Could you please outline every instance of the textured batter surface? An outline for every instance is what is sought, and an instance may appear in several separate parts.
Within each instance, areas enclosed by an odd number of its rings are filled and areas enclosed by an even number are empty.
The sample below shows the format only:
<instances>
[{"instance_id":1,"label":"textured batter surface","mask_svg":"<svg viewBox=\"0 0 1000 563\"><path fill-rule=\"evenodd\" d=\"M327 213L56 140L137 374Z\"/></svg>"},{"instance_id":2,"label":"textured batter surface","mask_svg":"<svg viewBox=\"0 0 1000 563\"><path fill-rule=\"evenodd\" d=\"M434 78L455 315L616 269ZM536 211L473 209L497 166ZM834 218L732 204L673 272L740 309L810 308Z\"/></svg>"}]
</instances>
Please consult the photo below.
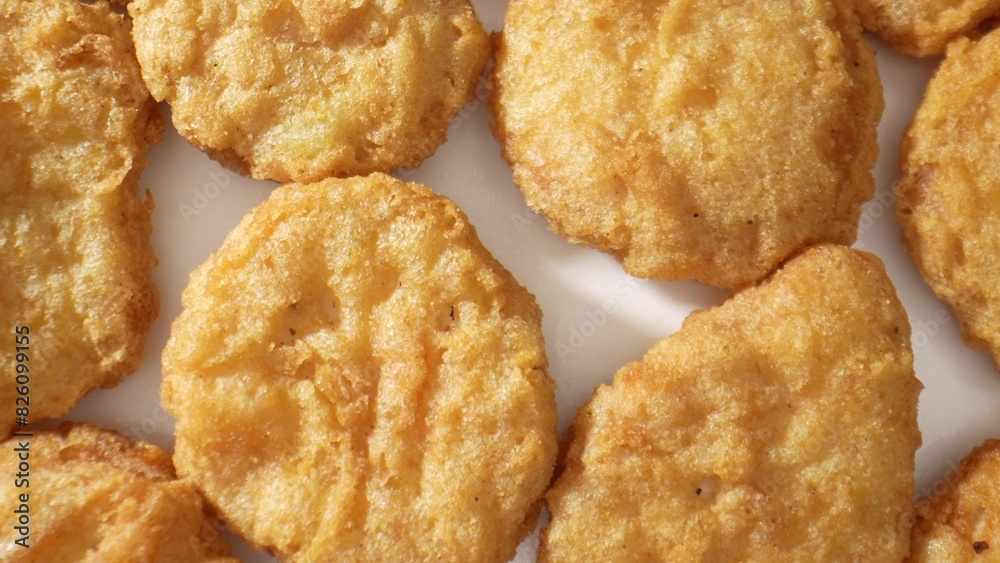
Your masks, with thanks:
<instances>
[{"instance_id":1,"label":"textured batter surface","mask_svg":"<svg viewBox=\"0 0 1000 563\"><path fill-rule=\"evenodd\" d=\"M758 287L747 289L715 309L690 315L679 332L659 342L642 360L626 365L616 374L613 386L602 386L578 414L564 469L546 499L553 519L541 538L541 561L899 561L909 552L915 452L921 440L916 417L920 384L914 375L908 319L877 257L835 245L807 249Z\"/></svg>"},{"instance_id":2,"label":"textured batter surface","mask_svg":"<svg viewBox=\"0 0 1000 563\"><path fill-rule=\"evenodd\" d=\"M0 480L5 525L0 530L0 558L8 562L83 562L124 561L170 563L207 562L236 562L200 496L190 484L177 480L168 453L152 445L133 441L118 434L83 423L65 423L56 430L36 431L31 439L15 437L0 444L0 463L10 471L10 477ZM27 504L30 517L28 550L13 542L20 537L10 524L20 504ZM29 477L25 486L17 487L14 475L20 461L17 449L29 441ZM20 494L28 494L28 503L20 503Z\"/></svg>"},{"instance_id":3,"label":"textured batter surface","mask_svg":"<svg viewBox=\"0 0 1000 563\"><path fill-rule=\"evenodd\" d=\"M416 166L444 141L449 122L472 94L489 54L488 39L468 0L195 0L134 0L128 7L135 20L134 36L144 78L155 99L170 103L173 122L180 134L230 168L262 179L308 181Z\"/></svg>"},{"instance_id":4,"label":"textured batter surface","mask_svg":"<svg viewBox=\"0 0 1000 563\"><path fill-rule=\"evenodd\" d=\"M63 415L86 392L97 386L113 386L140 364L144 337L159 307L149 273L156 261L149 240L152 199L140 197L137 183L146 150L159 136L163 124L141 79L125 20L99 1L89 6L75 0L28 1L0 0L0 221L0 323L13 344L15 326L27 326L30 334L19 343L28 345L32 420ZM12 353L0 355L0 402L12 406L0 412L0 437L8 435L14 424L16 356Z\"/></svg>"},{"instance_id":5,"label":"textured batter surface","mask_svg":"<svg viewBox=\"0 0 1000 563\"><path fill-rule=\"evenodd\" d=\"M917 518L913 536L913 546L909 560L913 563L954 563L973 562L990 563L1000 561L1000 461L1000 440L987 440L983 445L975 449L963 460L954 474L946 477L940 489L935 485L935 494L917 503Z\"/></svg>"},{"instance_id":6,"label":"textured batter surface","mask_svg":"<svg viewBox=\"0 0 1000 563\"><path fill-rule=\"evenodd\" d=\"M534 524L552 471L556 450L556 406L540 329L541 314L533 298L480 244L473 229L455 205L424 187L377 174L370 177L282 187L243 220L216 254L194 272L164 355L163 400L177 419L176 461L180 473L195 480L232 529L257 545L292 561L508 561Z\"/></svg>"},{"instance_id":7,"label":"textured batter surface","mask_svg":"<svg viewBox=\"0 0 1000 563\"><path fill-rule=\"evenodd\" d=\"M855 239L861 204L875 192L871 171L877 155L876 127L883 105L873 53L861 39L858 19L839 2L748 0L740 2L689 0L626 2L619 0L513 0L507 15L495 71L495 131L530 206L547 218L554 229L568 239L614 254L630 273L643 277L696 280L728 288L743 285L765 276L794 251L813 242L851 243Z\"/></svg>"},{"instance_id":8,"label":"textured batter surface","mask_svg":"<svg viewBox=\"0 0 1000 563\"><path fill-rule=\"evenodd\" d=\"M943 54L949 41L973 30L981 23L1000 12L1000 0L855 0L857 10L865 28L877 33L891 45L902 52L912 56L926 56Z\"/></svg>"},{"instance_id":9,"label":"textured batter surface","mask_svg":"<svg viewBox=\"0 0 1000 563\"><path fill-rule=\"evenodd\" d=\"M963 334L968 345L988 350L1000 363L1000 233L1000 161L996 157L996 148L1000 140L1000 34L994 31L976 44L962 38L951 45L947 57L929 84L926 95L903 140L901 153L902 179L896 189L897 215L903 229L903 243L927 282L938 296L952 306L963 327Z\"/></svg>"}]
</instances>

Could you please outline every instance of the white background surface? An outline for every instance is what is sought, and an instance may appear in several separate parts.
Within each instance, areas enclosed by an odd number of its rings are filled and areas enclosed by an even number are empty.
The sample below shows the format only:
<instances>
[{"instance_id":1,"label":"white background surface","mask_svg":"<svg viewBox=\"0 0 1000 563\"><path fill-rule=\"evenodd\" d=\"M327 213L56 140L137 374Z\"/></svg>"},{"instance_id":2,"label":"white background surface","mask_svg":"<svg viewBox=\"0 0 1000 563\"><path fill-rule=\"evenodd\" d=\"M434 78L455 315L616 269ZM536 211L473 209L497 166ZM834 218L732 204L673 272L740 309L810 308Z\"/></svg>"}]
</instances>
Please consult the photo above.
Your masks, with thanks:
<instances>
[{"instance_id":1,"label":"white background surface","mask_svg":"<svg viewBox=\"0 0 1000 563\"><path fill-rule=\"evenodd\" d=\"M656 282L633 279L610 257L593 250L571 245L547 230L546 222L527 209L487 125L489 117L483 101L486 90L482 88L451 125L448 142L418 169L398 176L425 184L454 200L469 216L485 246L536 296L544 312L544 330L552 377L557 381L561 431L599 384L610 382L617 368L640 357L653 343L677 330L690 310L720 304L727 292L691 282ZM876 48L887 104L879 132L880 156L875 173L879 195L865 207L857 246L883 258L913 325L916 372L924 384L919 418L924 444L917 455L917 492L930 491L971 449L989 437L1000 437L1000 377L987 354L965 347L952 311L933 296L899 243L899 230L889 192L898 177L898 142L922 96L926 82L939 61L909 59L868 38ZM155 196L153 244L160 263L153 273L160 295L161 311L146 341L146 362L117 388L92 392L65 418L89 421L173 449L173 420L159 408L160 356L169 333L169 325L180 311L180 295L191 271L222 243L223 239L247 211L265 199L276 184L245 179L224 169L184 141L169 125L162 143L153 148L141 184ZM485 26L490 31L500 29L507 1L472 0ZM532 535L519 549L518 561L533 561L537 537ZM236 553L250 561L272 561L235 540ZM616 313L602 317L598 312L609 299Z\"/></svg>"}]
</instances>

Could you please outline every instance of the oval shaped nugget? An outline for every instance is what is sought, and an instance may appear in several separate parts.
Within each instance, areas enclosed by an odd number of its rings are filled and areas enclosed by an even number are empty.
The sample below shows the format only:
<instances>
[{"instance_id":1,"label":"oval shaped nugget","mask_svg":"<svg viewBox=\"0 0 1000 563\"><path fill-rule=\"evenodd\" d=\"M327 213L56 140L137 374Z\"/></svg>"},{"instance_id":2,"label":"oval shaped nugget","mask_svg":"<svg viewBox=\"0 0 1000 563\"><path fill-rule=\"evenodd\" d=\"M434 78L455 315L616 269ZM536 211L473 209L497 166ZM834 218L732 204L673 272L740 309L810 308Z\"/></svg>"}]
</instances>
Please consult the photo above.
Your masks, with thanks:
<instances>
[{"instance_id":1,"label":"oval shaped nugget","mask_svg":"<svg viewBox=\"0 0 1000 563\"><path fill-rule=\"evenodd\" d=\"M133 33L144 79L155 99L170 103L173 122L180 134L230 168L258 179L305 182L416 166L443 144L449 123L473 93L489 54L488 38L468 0L293 0L278 2L262 0L135 0L127 7L135 20Z\"/></svg>"},{"instance_id":2,"label":"oval shaped nugget","mask_svg":"<svg viewBox=\"0 0 1000 563\"><path fill-rule=\"evenodd\" d=\"M1000 228L1000 163L995 156L1000 137L1000 33L992 32L976 43L961 38L952 44L945 59L930 82L924 99L904 137L901 150L902 179L896 187L897 216L902 226L904 246L934 292L952 307L961 323L965 340L969 345L989 351L996 362L1000 362Z\"/></svg>"},{"instance_id":3,"label":"oval shaped nugget","mask_svg":"<svg viewBox=\"0 0 1000 563\"><path fill-rule=\"evenodd\" d=\"M177 419L176 463L181 474L195 481L232 529L252 543L290 560L359 561L507 561L535 523L555 460L557 411L540 329L541 313L533 298L481 245L464 215L453 203L423 187L380 175L282 187L243 220L216 254L194 272L163 357L165 406Z\"/></svg>"},{"instance_id":4,"label":"oval shaped nugget","mask_svg":"<svg viewBox=\"0 0 1000 563\"><path fill-rule=\"evenodd\" d=\"M815 242L851 243L855 239L862 203L875 193L871 171L877 155L876 128L882 109L881 89L872 51L862 40L860 26L849 6L820 0L798 2L673 0L622 2L618 0L514 0L507 15L494 73L496 134L529 205L548 219L552 228L570 240L613 254L631 274L648 278L693 279L719 286L737 287L762 278L796 250Z\"/></svg>"},{"instance_id":5,"label":"oval shaped nugget","mask_svg":"<svg viewBox=\"0 0 1000 563\"><path fill-rule=\"evenodd\" d=\"M118 561L153 561L165 563L212 562L236 562L211 513L193 486L176 478L169 454L154 445L134 441L115 432L99 429L88 423L63 423L58 429L35 431L30 438L14 437L0 444L0 464L13 471L26 456L29 467L25 481L19 485L14 478L0 480L0 489L8 514L18 509L29 517L27 549L14 542L22 537L12 524L0 527L0 556L6 562L69 561L87 562Z\"/></svg>"},{"instance_id":6,"label":"oval shaped nugget","mask_svg":"<svg viewBox=\"0 0 1000 563\"><path fill-rule=\"evenodd\" d=\"M877 33L894 48L908 55L920 57L944 54L949 42L971 31L1000 11L1000 0L855 0L856 8L865 28Z\"/></svg>"},{"instance_id":7,"label":"oval shaped nugget","mask_svg":"<svg viewBox=\"0 0 1000 563\"><path fill-rule=\"evenodd\" d=\"M1000 494L997 489L1000 478L1000 440L988 440L963 459L957 469L934 486L932 494L916 504L916 523L914 528L912 549L908 561L915 563L933 562L952 563L997 561L1000 550Z\"/></svg>"},{"instance_id":8,"label":"oval shaped nugget","mask_svg":"<svg viewBox=\"0 0 1000 563\"><path fill-rule=\"evenodd\" d=\"M0 402L12 406L0 412L0 437L6 437L15 426L15 399L20 388L30 400L30 421L62 416L90 389L113 386L140 366L145 336L158 311L158 298L149 273L157 262L150 243L152 198L141 196L137 185L148 147L159 139L163 122L141 80L125 17L113 12L106 2L0 0L0 221L0 323L10 346L0 357Z\"/></svg>"},{"instance_id":9,"label":"oval shaped nugget","mask_svg":"<svg viewBox=\"0 0 1000 563\"><path fill-rule=\"evenodd\" d=\"M758 286L744 290L714 309L692 314L677 333L656 344L643 359L619 369L612 386L601 386L577 416L564 468L546 499L553 518L541 536L540 561L901 561L910 546L915 452L920 443L916 409L921 385L914 375L909 326L906 314L878 258L843 247L823 246L807 249Z\"/></svg>"}]
</instances>

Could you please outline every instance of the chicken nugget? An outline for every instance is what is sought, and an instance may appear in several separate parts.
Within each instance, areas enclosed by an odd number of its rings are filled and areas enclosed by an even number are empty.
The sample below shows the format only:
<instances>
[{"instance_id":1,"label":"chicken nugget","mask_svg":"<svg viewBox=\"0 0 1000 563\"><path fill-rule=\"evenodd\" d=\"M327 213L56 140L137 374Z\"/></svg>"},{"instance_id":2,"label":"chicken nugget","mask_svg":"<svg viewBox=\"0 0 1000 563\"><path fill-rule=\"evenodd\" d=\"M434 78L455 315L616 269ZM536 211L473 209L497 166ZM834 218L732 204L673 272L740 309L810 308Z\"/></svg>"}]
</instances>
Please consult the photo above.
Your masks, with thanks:
<instances>
[{"instance_id":1,"label":"chicken nugget","mask_svg":"<svg viewBox=\"0 0 1000 563\"><path fill-rule=\"evenodd\" d=\"M613 254L630 274L646 278L693 279L723 287L739 287L764 277L795 251L813 242L850 243L855 240L862 204L875 193L871 171L877 156L876 127L884 104L873 53L863 41L856 15L842 1L808 0L802 2L673 0L628 3L617 0L513 0L506 18L494 73L495 133L530 206L547 218L552 228L569 240Z\"/></svg>"},{"instance_id":2,"label":"chicken nugget","mask_svg":"<svg viewBox=\"0 0 1000 563\"><path fill-rule=\"evenodd\" d=\"M562 472L546 499L553 518L541 536L540 561L899 561L909 552L915 455L921 440L917 422L917 404L921 385L915 377L907 316L880 261L872 255L839 246L810 247L761 284L738 293L719 307L690 315L680 331L656 344L643 359L620 368L611 386L602 386L579 412Z\"/></svg>"},{"instance_id":3,"label":"chicken nugget","mask_svg":"<svg viewBox=\"0 0 1000 563\"><path fill-rule=\"evenodd\" d=\"M963 459L955 472L936 485L933 494L917 503L912 548L908 561L915 563L933 562L950 563L1000 561L1000 494L996 487L1000 480L1000 440L988 440Z\"/></svg>"},{"instance_id":4,"label":"chicken nugget","mask_svg":"<svg viewBox=\"0 0 1000 563\"><path fill-rule=\"evenodd\" d=\"M21 476L0 479L0 496L3 500L4 523L0 528L0 558L6 562L70 562L135 561L166 563L215 562L236 562L205 503L191 484L177 480L169 454L154 445L134 441L114 432L99 429L88 423L63 423L57 430L35 431L31 437L15 436L0 444L0 465L7 471L22 466ZM14 526L23 526L24 535Z\"/></svg>"},{"instance_id":5,"label":"chicken nugget","mask_svg":"<svg viewBox=\"0 0 1000 563\"><path fill-rule=\"evenodd\" d=\"M901 156L902 178L895 189L896 213L902 228L902 240L910 256L933 291L953 308L962 326L967 345L989 351L1000 366L1000 236L1000 162L996 157L996 148L1000 141L1000 32L995 31L975 42L962 38L950 45L947 56L930 82L924 99L902 141Z\"/></svg>"},{"instance_id":6,"label":"chicken nugget","mask_svg":"<svg viewBox=\"0 0 1000 563\"><path fill-rule=\"evenodd\" d=\"M0 404L11 406L0 410L0 437L6 437L15 425L15 412L21 412L31 421L63 415L91 388L114 386L141 364L145 336L158 311L158 298L149 273L156 263L150 241L152 198L140 195L137 183L148 147L159 139L163 122L141 80L125 17L113 12L106 2L0 0L0 205L0 323L6 345L0 356ZM31 402L15 411L15 396Z\"/></svg>"},{"instance_id":7,"label":"chicken nugget","mask_svg":"<svg viewBox=\"0 0 1000 563\"><path fill-rule=\"evenodd\" d=\"M464 214L450 201L423 187L376 173L369 177L281 187L244 219L215 254L194 272L163 356L162 401L177 420L176 463L180 474L194 480L232 530L253 544L292 561L507 561L535 524L556 457L557 412L540 327L541 313L533 298L482 246Z\"/></svg>"},{"instance_id":8,"label":"chicken nugget","mask_svg":"<svg viewBox=\"0 0 1000 563\"><path fill-rule=\"evenodd\" d=\"M382 0L133 0L127 8L135 20L133 33L144 79L155 99L169 102L177 132L229 168L255 178L282 181L313 182L332 176L364 175L376 171L415 167L443 144L450 121L472 95L489 56L489 39L468 0L413 0L399 3Z\"/></svg>"},{"instance_id":9,"label":"chicken nugget","mask_svg":"<svg viewBox=\"0 0 1000 563\"><path fill-rule=\"evenodd\" d=\"M943 54L949 42L973 30L986 20L1000 12L1000 0L855 0L857 11L865 28L876 33L894 48L908 55L922 57Z\"/></svg>"}]
</instances>

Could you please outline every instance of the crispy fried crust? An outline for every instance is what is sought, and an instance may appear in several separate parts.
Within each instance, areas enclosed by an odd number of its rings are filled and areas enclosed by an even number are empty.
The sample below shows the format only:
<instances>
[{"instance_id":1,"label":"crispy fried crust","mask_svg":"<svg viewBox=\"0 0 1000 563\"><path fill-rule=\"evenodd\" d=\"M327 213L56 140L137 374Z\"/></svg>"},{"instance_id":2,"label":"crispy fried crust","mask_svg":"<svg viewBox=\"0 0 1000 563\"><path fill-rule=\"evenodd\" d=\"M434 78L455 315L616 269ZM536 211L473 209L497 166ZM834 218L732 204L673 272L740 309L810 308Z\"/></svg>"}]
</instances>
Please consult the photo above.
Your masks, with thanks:
<instances>
[{"instance_id":1,"label":"crispy fried crust","mask_svg":"<svg viewBox=\"0 0 1000 563\"><path fill-rule=\"evenodd\" d=\"M416 0L398 3L384 0L291 0L283 3L266 0L135 0L127 7L135 20L133 33L144 78L155 99L170 103L173 122L180 134L230 168L254 178L303 182L417 166L444 142L449 123L473 93L489 54L488 39L468 0Z\"/></svg>"},{"instance_id":2,"label":"crispy fried crust","mask_svg":"<svg viewBox=\"0 0 1000 563\"><path fill-rule=\"evenodd\" d=\"M658 343L642 360L626 365L616 374L613 386L601 386L578 414L564 469L546 500L553 518L541 537L540 561L852 561L900 561L909 551L915 452L921 440L916 417L920 384L914 375L908 319L878 258L843 247L823 246L810 248L757 287L746 289L715 309L690 315L679 332Z\"/></svg>"},{"instance_id":3,"label":"crispy fried crust","mask_svg":"<svg viewBox=\"0 0 1000 563\"><path fill-rule=\"evenodd\" d=\"M1000 11L1000 0L855 0L857 11L865 28L878 34L894 48L908 55L920 57L944 54L947 43L973 30L979 25Z\"/></svg>"},{"instance_id":4,"label":"crispy fried crust","mask_svg":"<svg viewBox=\"0 0 1000 563\"><path fill-rule=\"evenodd\" d=\"M369 177L281 187L230 234L222 248L193 274L163 357L165 406L177 419L176 463L181 474L195 480L232 529L252 543L293 561L507 561L535 523L555 460L557 411L540 329L541 313L533 298L481 245L466 217L454 204L424 187L377 174Z\"/></svg>"},{"instance_id":5,"label":"crispy fried crust","mask_svg":"<svg viewBox=\"0 0 1000 563\"><path fill-rule=\"evenodd\" d=\"M168 453L152 445L131 440L114 432L101 430L88 423L65 423L55 430L36 431L31 438L14 437L0 445L0 464L7 469L17 468L19 463L17 448L28 442L30 473L27 484L18 488L13 477L0 480L0 493L5 514L10 514L22 504L27 504L30 518L29 548L25 549L13 543L19 536L10 524L0 527L0 558L7 562L64 561L94 562L105 561L155 561L160 563L235 562L225 541L200 496L190 484L177 480ZM19 494L28 494L28 503L19 502Z\"/></svg>"},{"instance_id":6,"label":"crispy fried crust","mask_svg":"<svg viewBox=\"0 0 1000 563\"><path fill-rule=\"evenodd\" d=\"M961 463L953 475L947 476L939 487L935 486L935 493L917 503L911 555L908 561L912 563L938 562L945 563L980 562L984 563L1000 561L1000 494L997 489L1000 478L1000 440L987 440L984 444L972 451Z\"/></svg>"},{"instance_id":7,"label":"crispy fried crust","mask_svg":"<svg viewBox=\"0 0 1000 563\"><path fill-rule=\"evenodd\" d=\"M140 364L144 337L158 310L158 299L149 274L156 262L149 240L152 198L140 196L136 181L145 164L144 153L159 137L163 122L142 82L131 44L127 22L103 3L85 4L75 0L28 1L0 0L0 154L0 320L13 348L15 326L29 326L31 419L58 417L70 409L84 393L98 386L112 387ZM0 436L8 435L14 424L15 354L0 354L0 403L13 406L0 412Z\"/></svg>"},{"instance_id":8,"label":"crispy fried crust","mask_svg":"<svg viewBox=\"0 0 1000 563\"><path fill-rule=\"evenodd\" d=\"M871 171L877 156L876 127L884 104L872 50L863 42L857 17L839 1L780 2L753 0L733 4L700 0L625 2L618 0L513 0L498 47L494 97L495 133L530 206L547 218L553 229L568 239L615 255L629 273L642 277L697 280L724 287L742 286L763 277L799 248L814 242L854 242L862 203L875 193Z\"/></svg>"},{"instance_id":9,"label":"crispy fried crust","mask_svg":"<svg viewBox=\"0 0 1000 563\"><path fill-rule=\"evenodd\" d=\"M896 189L897 216L902 226L904 246L934 292L953 308L962 325L964 338L969 345L987 350L1000 362L1000 242L1000 161L996 157L996 148L1000 142L1000 64L1000 33L992 32L976 43L961 39L952 44L945 59L929 85L924 99L903 139L901 153L902 178Z\"/></svg>"}]
</instances>

